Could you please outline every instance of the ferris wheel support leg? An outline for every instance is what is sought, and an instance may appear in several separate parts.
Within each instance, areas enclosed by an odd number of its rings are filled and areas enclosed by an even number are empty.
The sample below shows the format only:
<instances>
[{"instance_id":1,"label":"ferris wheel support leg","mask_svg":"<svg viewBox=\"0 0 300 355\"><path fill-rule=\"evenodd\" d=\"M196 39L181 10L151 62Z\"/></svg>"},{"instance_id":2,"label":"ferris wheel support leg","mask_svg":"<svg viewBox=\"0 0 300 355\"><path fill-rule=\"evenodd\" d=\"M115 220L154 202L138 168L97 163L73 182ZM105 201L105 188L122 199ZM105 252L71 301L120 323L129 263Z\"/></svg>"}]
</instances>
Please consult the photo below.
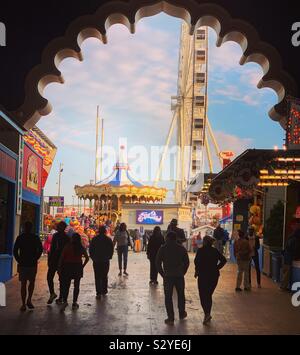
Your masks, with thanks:
<instances>
[{"instance_id":1,"label":"ferris wheel support leg","mask_svg":"<svg viewBox=\"0 0 300 355\"><path fill-rule=\"evenodd\" d=\"M206 136L205 141L205 146L207 154L209 164L210 174L214 173L213 172L213 164L212 160L211 155L209 144Z\"/></svg>"},{"instance_id":2,"label":"ferris wheel support leg","mask_svg":"<svg viewBox=\"0 0 300 355\"><path fill-rule=\"evenodd\" d=\"M207 116L207 121L206 121L209 134L211 138L215 148L216 154L220 162L221 166L221 168L223 164L222 159L220 155L221 152L217 141L214 134L208 117Z\"/></svg>"},{"instance_id":3,"label":"ferris wheel support leg","mask_svg":"<svg viewBox=\"0 0 300 355\"><path fill-rule=\"evenodd\" d=\"M171 124L166 142L160 163L157 173L154 183L154 187L157 187L158 183L160 179L163 166L166 158L167 152L169 148L170 142L173 134L177 119L177 111L175 111L174 114Z\"/></svg>"}]
</instances>

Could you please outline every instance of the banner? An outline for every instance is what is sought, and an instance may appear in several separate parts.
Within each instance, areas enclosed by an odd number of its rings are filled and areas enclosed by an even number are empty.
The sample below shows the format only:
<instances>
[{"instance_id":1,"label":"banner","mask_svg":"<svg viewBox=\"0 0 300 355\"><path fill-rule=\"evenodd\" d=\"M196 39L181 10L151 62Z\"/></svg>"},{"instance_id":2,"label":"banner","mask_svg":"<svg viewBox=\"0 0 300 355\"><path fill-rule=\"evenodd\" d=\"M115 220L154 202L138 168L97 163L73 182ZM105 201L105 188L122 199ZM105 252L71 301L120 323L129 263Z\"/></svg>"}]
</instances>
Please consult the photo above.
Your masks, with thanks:
<instances>
[{"instance_id":1,"label":"banner","mask_svg":"<svg viewBox=\"0 0 300 355\"><path fill-rule=\"evenodd\" d=\"M37 155L26 143L24 146L24 151L23 174L23 189L33 193L39 196L41 195L42 187L42 166L43 162L42 158Z\"/></svg>"},{"instance_id":2,"label":"banner","mask_svg":"<svg viewBox=\"0 0 300 355\"><path fill-rule=\"evenodd\" d=\"M32 129L34 130L30 130L24 137L24 141L32 147L39 155L43 157L42 182L42 187L44 188L51 170L53 162L57 153L57 149L36 126Z\"/></svg>"}]
</instances>

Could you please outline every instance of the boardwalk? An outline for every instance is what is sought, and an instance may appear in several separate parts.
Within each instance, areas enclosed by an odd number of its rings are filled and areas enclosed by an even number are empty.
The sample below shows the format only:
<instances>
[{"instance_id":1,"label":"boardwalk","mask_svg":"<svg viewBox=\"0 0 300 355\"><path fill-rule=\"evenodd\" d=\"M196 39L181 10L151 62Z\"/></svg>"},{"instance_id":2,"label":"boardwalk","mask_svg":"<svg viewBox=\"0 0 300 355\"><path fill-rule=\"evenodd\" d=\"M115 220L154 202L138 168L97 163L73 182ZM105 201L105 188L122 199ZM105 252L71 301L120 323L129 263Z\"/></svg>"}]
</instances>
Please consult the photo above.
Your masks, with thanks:
<instances>
[{"instance_id":1,"label":"boardwalk","mask_svg":"<svg viewBox=\"0 0 300 355\"><path fill-rule=\"evenodd\" d=\"M65 313L61 314L57 306L46 306L48 295L45 277L46 264L44 259L40 264L36 293L34 299L36 309L32 312L20 313L19 284L16 278L7 284L8 304L6 308L0 308L0 334L41 334L45 335L62 334L76 334L157 335L173 334L186 335L217 334L300 334L300 309L292 307L290 295L279 291L277 286L269 279L263 277L262 283L263 289L253 288L253 292L237 294L234 292L235 282L235 265L228 264L222 272L221 280L215 295L213 313L213 320L210 326L202 326L203 315L199 302L192 264L186 278L187 288L186 292L188 319L179 323L177 318L174 328L164 325L165 313L163 291L160 278L160 285L156 288L148 286L148 264L145 254L129 254L129 270L130 276L126 278L118 278L116 255L113 261L110 276L109 296L100 302L95 299L93 276L91 264L87 266L79 300L80 308L77 312L67 308Z\"/></svg>"}]
</instances>

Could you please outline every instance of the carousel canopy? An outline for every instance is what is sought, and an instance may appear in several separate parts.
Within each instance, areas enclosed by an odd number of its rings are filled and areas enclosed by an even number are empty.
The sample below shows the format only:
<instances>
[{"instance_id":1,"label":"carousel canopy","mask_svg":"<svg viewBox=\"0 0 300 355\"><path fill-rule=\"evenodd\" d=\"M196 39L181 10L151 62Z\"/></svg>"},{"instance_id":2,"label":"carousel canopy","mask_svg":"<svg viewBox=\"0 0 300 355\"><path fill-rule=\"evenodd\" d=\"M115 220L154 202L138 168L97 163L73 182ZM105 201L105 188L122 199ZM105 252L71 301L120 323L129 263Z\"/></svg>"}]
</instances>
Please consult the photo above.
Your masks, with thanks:
<instances>
[{"instance_id":1,"label":"carousel canopy","mask_svg":"<svg viewBox=\"0 0 300 355\"><path fill-rule=\"evenodd\" d=\"M107 178L93 185L75 186L75 193L81 198L90 198L100 199L102 195L107 196L115 196L119 197L123 196L127 197L134 196L144 198L145 201L161 201L166 198L167 190L163 188L158 188L151 186L145 186L139 182L132 175L130 171L130 167L125 156L125 147L121 146L118 161L114 166L112 174Z\"/></svg>"}]
</instances>

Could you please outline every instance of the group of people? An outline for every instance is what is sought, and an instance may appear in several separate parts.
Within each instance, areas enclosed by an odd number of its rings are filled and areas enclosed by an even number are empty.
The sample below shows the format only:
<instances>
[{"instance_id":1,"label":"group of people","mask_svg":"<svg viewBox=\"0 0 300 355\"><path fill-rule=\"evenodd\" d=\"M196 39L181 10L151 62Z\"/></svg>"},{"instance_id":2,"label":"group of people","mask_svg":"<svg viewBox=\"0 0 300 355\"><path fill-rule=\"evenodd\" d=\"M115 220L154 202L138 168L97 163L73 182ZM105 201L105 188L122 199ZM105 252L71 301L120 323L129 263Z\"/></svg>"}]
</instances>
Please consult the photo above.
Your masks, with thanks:
<instances>
[{"instance_id":1,"label":"group of people","mask_svg":"<svg viewBox=\"0 0 300 355\"><path fill-rule=\"evenodd\" d=\"M96 298L100 299L108 294L108 278L110 263L116 247L118 257L119 275L128 277L128 251L131 244L130 236L125 223L119 225L112 238L108 235L106 226L100 226L97 236L92 239L89 248L89 254L83 246L80 235L75 233L71 236L66 234L67 224L62 221L57 226L48 256L48 266L47 279L50 296L47 304L51 305L54 301L61 306L61 311L65 310L68 305L68 299L71 283L74 279L72 310L78 309L78 298L80 290L80 284L85 266L92 259L95 279ZM177 290L179 318L184 320L187 316L185 305L185 276L190 266L190 260L186 248L182 245L186 240L184 231L178 227L176 219L171 221L165 238L159 226L155 227L147 243L147 254L150 264L150 285L158 285L158 273L163 279L167 317L165 323L170 325L174 324L173 289ZM200 300L204 313L204 324L208 324L211 320L212 300L213 294L217 286L221 270L227 261L222 252L216 247L218 239L207 235L203 239L201 248L198 248L194 262ZM39 237L32 233L32 224L28 221L24 226L24 231L17 239L14 246L14 255L18 265L19 278L21 282L22 311L33 309L32 298L37 271L38 261L42 254L43 248ZM244 280L244 291L251 291L251 262L256 266L257 284L261 288L261 277L258 253L260 242L251 226L247 233L238 231L239 238L234 242L234 253L237 260L238 274L237 272L236 292L241 292L242 281ZM300 232L299 229L287 245L300 244ZM55 293L54 280L55 274L59 274L59 294Z\"/></svg>"},{"instance_id":2,"label":"group of people","mask_svg":"<svg viewBox=\"0 0 300 355\"><path fill-rule=\"evenodd\" d=\"M127 271L128 259L128 251L131 241L126 224L122 223L115 232L113 239L108 236L106 226L101 226L96 237L90 242L89 254L82 244L80 235L76 233L70 236L66 232L67 224L63 221L58 224L51 243L51 247L48 256L48 266L47 279L50 296L47 304L51 305L54 301L61 307L62 312L68 307L68 299L72 279L74 283L72 307L73 311L79 308L78 299L80 288L80 284L85 266L92 259L95 278L96 298L100 299L108 293L108 278L110 263L116 246L118 256L119 276L129 276ZM166 324L174 324L174 311L172 298L174 287L178 295L179 318L183 319L187 317L185 306L185 275L190 265L189 257L186 248L181 244L186 240L184 231L177 226L177 221L173 220L170 225L165 239L159 226L155 228L148 241L147 254L150 264L150 285L158 285L158 273L162 276L164 282L165 304L168 317L165 321ZM14 256L18 264L19 279L21 283L21 290L22 302L21 311L34 308L32 300L37 272L38 261L42 255L43 249L40 238L32 232L34 226L28 221L24 226L24 231L17 239L14 246ZM205 313L204 323L210 322L211 317L212 295L219 277L219 270L226 264L226 259L217 249L213 248L213 238L206 236L203 241L203 248L198 250L195 260L195 277L199 278L198 284L201 303ZM55 293L54 280L55 274L59 274L59 293Z\"/></svg>"}]
</instances>

